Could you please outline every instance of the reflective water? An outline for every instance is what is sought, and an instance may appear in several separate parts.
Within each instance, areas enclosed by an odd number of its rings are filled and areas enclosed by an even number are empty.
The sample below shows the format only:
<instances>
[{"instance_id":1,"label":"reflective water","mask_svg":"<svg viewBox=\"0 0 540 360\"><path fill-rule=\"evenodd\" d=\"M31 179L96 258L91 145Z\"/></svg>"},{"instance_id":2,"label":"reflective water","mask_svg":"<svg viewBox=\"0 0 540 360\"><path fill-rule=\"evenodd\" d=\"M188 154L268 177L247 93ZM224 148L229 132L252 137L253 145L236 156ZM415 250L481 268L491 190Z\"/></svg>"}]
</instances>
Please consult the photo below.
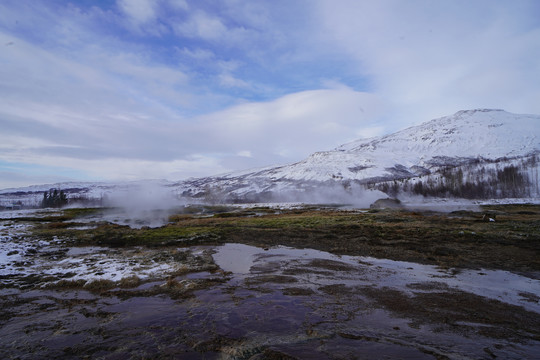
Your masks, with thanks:
<instances>
[{"instance_id":1,"label":"reflective water","mask_svg":"<svg viewBox=\"0 0 540 360\"><path fill-rule=\"evenodd\" d=\"M142 296L135 291L166 286L166 280L146 283L133 290L101 296L80 290L53 291L49 290L16 291L0 289L0 300L4 315L0 320L0 357L5 358L92 358L275 359L309 358L324 359L380 358L419 359L513 359L534 358L540 351L540 313L534 295L539 295L538 281L507 272L475 271L456 272L418 264L361 257L339 256L315 250L280 247L264 249L238 244L227 244L213 248L214 260L223 271L215 273L204 271L183 275L189 282L217 278L222 279L175 301L167 295ZM471 302L457 302L455 307L444 307L440 300L452 296ZM438 296L423 302L422 294ZM475 308L470 312L461 308L462 303ZM445 312L449 318L438 317L438 312ZM483 306L489 310L483 319ZM96 249L81 249L79 254ZM468 297L469 292L483 296ZM515 323L516 315L524 324ZM202 247L192 252L210 250ZM511 304L528 308L528 312ZM532 295L521 296L522 291Z\"/></svg>"},{"instance_id":2,"label":"reflective water","mask_svg":"<svg viewBox=\"0 0 540 360\"><path fill-rule=\"evenodd\" d=\"M527 293L540 296L540 280L530 278L506 271L496 270L471 270L457 271L453 269L442 269L435 266L366 257L340 256L312 249L297 249L282 247L264 249L242 244L226 244L215 251L214 260L224 271L229 271L242 278L250 274L260 273L281 275L294 272L296 279L304 284L317 286L338 283L351 286L360 285L371 285L379 287L388 287L411 293L411 284L428 282L446 286L510 304L524 307L528 310L540 313L540 302L531 301L529 297L523 295ZM293 271L299 266L311 266L312 271L303 273ZM326 260L318 270L316 260ZM338 271L341 265L343 271Z\"/></svg>"}]
</instances>

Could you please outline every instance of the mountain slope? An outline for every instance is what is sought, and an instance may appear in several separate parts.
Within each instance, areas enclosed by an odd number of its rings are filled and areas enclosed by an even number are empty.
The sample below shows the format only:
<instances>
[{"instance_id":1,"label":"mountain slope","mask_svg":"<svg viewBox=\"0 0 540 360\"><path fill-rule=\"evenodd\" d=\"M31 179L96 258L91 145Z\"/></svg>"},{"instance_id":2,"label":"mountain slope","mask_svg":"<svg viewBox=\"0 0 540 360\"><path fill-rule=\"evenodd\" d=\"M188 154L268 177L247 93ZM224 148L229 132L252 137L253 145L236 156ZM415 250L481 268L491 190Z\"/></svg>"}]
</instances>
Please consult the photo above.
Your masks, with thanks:
<instances>
[{"instance_id":1,"label":"mountain slope","mask_svg":"<svg viewBox=\"0 0 540 360\"><path fill-rule=\"evenodd\" d=\"M207 196L210 187L216 197L228 195L231 198L248 198L254 200L262 194L267 194L260 200L265 200L269 195L292 192L316 192L321 183L334 186L355 184L369 184L428 176L442 169L481 163L496 163L522 158L540 153L540 116L511 114L502 110L478 109L457 112L453 115L440 118L382 137L360 140L340 146L334 150L314 153L305 160L289 165L263 169L257 171L227 174L220 176L193 180L181 184L185 195L194 196Z\"/></svg>"},{"instance_id":2,"label":"mountain slope","mask_svg":"<svg viewBox=\"0 0 540 360\"><path fill-rule=\"evenodd\" d=\"M115 184L97 183L72 183L4 190L0 192L0 207L22 202L23 206L39 203L45 191L52 187L61 188L72 198L83 200L99 200L122 197L143 196L144 202L159 195L159 204L167 198L180 198L187 201L230 202L257 202L288 201L319 202L351 202L352 198L385 196L381 191L390 196L422 195L436 197L496 198L511 197L540 198L539 172L540 168L540 115L517 115L500 110L478 109L462 111L385 136L351 142L330 151L318 152L297 163L176 182L154 181ZM369 195L365 189L380 190Z\"/></svg>"},{"instance_id":3,"label":"mountain slope","mask_svg":"<svg viewBox=\"0 0 540 360\"><path fill-rule=\"evenodd\" d=\"M341 146L332 151L315 153L305 160L290 166L273 169L263 173L275 179L313 180L322 181L334 178L365 180L376 177L406 177L410 174L421 175L426 172L422 168L431 168L440 164L445 165L453 159L458 162L462 159L481 157L494 160L506 157L523 156L540 150L540 116L510 114L501 110L473 110L459 112L451 116L441 118L385 136L378 138L358 141Z\"/></svg>"}]
</instances>

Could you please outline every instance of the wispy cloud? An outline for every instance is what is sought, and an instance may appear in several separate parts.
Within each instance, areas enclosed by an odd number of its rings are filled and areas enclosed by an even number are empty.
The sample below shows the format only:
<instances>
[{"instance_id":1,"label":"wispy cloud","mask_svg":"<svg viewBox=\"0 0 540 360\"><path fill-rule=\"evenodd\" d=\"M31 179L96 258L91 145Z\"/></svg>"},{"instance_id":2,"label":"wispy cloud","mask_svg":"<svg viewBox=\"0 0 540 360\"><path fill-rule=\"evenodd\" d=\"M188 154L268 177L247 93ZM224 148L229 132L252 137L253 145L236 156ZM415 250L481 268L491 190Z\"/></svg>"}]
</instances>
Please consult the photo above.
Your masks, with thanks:
<instances>
[{"instance_id":1,"label":"wispy cloud","mask_svg":"<svg viewBox=\"0 0 540 360\"><path fill-rule=\"evenodd\" d=\"M178 23L174 27L175 33L182 36L193 38L200 38L206 40L216 40L226 38L230 31L217 16L211 16L201 11L198 11L190 17L187 21Z\"/></svg>"},{"instance_id":2,"label":"wispy cloud","mask_svg":"<svg viewBox=\"0 0 540 360\"><path fill-rule=\"evenodd\" d=\"M156 11L157 3L156 1L148 0L118 0L117 4L122 12L127 16L129 20L136 24L144 24L156 20L157 15Z\"/></svg>"},{"instance_id":3,"label":"wispy cloud","mask_svg":"<svg viewBox=\"0 0 540 360\"><path fill-rule=\"evenodd\" d=\"M42 2L6 0L0 3L0 157L0 186L65 179L110 179L148 177L178 179L300 160L313 151L330 149L348 141L381 134L465 108L496 107L519 113L540 113L540 62L540 21L537 16L540 6L537 1L464 1L442 2L384 0L375 2L341 1L254 1L122 0L85 5L77 2Z\"/></svg>"},{"instance_id":4,"label":"wispy cloud","mask_svg":"<svg viewBox=\"0 0 540 360\"><path fill-rule=\"evenodd\" d=\"M540 56L539 2L523 1L512 4L506 1L456 1L440 3L421 1L388 1L370 2L342 1L337 7L333 1L319 1L319 15L323 26L321 32L337 51L341 51L358 61L360 74L368 74L374 86L374 91L386 99L400 117L419 116L419 121L430 117L447 114L461 108L488 107L505 108L510 111L521 112L540 112L540 103L531 102L533 97L540 98L540 90L537 80L540 76L539 63L531 60Z\"/></svg>"}]
</instances>

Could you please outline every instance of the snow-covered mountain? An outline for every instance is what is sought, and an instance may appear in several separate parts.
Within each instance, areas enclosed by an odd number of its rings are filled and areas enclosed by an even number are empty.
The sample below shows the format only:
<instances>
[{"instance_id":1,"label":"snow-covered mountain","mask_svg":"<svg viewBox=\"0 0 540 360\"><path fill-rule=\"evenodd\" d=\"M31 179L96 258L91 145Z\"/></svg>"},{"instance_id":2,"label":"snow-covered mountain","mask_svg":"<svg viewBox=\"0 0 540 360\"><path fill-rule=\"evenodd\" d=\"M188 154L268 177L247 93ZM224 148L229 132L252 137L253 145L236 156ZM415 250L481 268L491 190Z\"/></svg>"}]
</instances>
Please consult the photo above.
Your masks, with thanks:
<instances>
[{"instance_id":1,"label":"snow-covered mountain","mask_svg":"<svg viewBox=\"0 0 540 360\"><path fill-rule=\"evenodd\" d=\"M453 115L440 118L386 136L360 140L340 146L334 150L315 153L302 161L289 165L235 173L183 182L179 185L186 196L227 196L232 199L264 200L286 194L317 193L323 184L330 187L347 189L354 184L374 187L385 190L385 186L375 186L408 178L412 181L433 180L434 175L441 172L473 165L497 169L516 165L516 161L525 159L532 164L540 152L540 116L512 114L502 110L478 109L457 112ZM466 182L466 176L462 175L462 183Z\"/></svg>"},{"instance_id":2,"label":"snow-covered mountain","mask_svg":"<svg viewBox=\"0 0 540 360\"><path fill-rule=\"evenodd\" d=\"M348 201L366 189L379 190L391 196L418 194L439 197L497 198L506 197L540 197L540 187L538 177L540 158L540 115L518 115L501 110L477 109L458 112L452 115L440 118L385 136L355 141L338 147L334 150L314 153L304 160L293 164L232 173L171 183L167 182L110 184L99 183L63 184L56 186L71 189L68 193L73 197L77 195L93 199L110 195L116 192L155 191L156 187L164 188L175 197L198 201L222 202L309 201ZM47 186L20 189L19 193L34 194L34 201L47 190ZM18 193L13 191L0 191L0 201L8 195Z\"/></svg>"}]
</instances>

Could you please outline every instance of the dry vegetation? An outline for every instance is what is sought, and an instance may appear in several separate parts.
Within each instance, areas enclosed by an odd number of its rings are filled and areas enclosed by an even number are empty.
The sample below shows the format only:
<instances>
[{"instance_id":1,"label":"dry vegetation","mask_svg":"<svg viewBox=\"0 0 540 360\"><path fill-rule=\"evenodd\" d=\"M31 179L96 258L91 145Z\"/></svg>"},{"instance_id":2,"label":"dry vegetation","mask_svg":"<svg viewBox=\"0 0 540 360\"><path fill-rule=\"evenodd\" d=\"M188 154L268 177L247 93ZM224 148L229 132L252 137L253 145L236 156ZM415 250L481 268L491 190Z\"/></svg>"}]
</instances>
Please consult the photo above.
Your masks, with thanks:
<instances>
[{"instance_id":1,"label":"dry vegetation","mask_svg":"<svg viewBox=\"0 0 540 360\"><path fill-rule=\"evenodd\" d=\"M129 227L107 223L94 224L96 228L80 230L74 228L77 218L98 210L70 210L46 221L41 220L34 230L34 235L51 240L54 236L67 239L75 244L120 247L136 245L152 246L209 245L234 242L266 247L282 245L300 248L313 248L339 254L357 255L411 261L450 267L479 267L531 272L540 271L540 205L497 205L483 207L478 211L460 211L448 213L409 211L371 210L367 212L347 211L326 208L318 209L312 207L278 212L268 208L256 208L244 210L219 209L216 214L184 213L171 216L169 225L157 228L133 229Z\"/></svg>"},{"instance_id":2,"label":"dry vegetation","mask_svg":"<svg viewBox=\"0 0 540 360\"><path fill-rule=\"evenodd\" d=\"M463 211L449 213L396 210L344 211L323 207L308 207L286 211L267 208L239 209L224 207L187 211L171 216L169 224L163 227L135 229L98 220L89 223L87 215L94 216L104 209L71 209L41 218L20 218L12 221L34 222L31 235L44 240L61 239L67 247L93 245L116 247L128 256L134 254L132 245L138 245L137 254L146 252L149 261L166 261L183 265L161 279L142 279L135 275L116 281L97 279L91 281L62 279L43 289L33 286L46 280L40 275L29 275L20 292L0 287L0 305L5 310L0 317L0 352L4 357L61 358L91 357L124 358L215 358L292 359L309 357L334 359L355 358L360 348L372 359L387 350L386 357L433 358L530 358L538 346L540 327L539 314L511 304L481 296L435 281L408 283L406 290L369 283L346 283L347 274L352 278L367 271L341 261L317 258L302 262L295 259L253 266L245 278L223 271L214 263L211 246L200 253L199 245L213 245L233 242L254 245L265 248L277 245L324 250L334 253L413 261L449 267L502 269L523 272L538 280L540 272L540 205L503 205L484 207L475 212ZM538 293L523 292L519 295L531 303L538 302Z\"/></svg>"}]
</instances>

